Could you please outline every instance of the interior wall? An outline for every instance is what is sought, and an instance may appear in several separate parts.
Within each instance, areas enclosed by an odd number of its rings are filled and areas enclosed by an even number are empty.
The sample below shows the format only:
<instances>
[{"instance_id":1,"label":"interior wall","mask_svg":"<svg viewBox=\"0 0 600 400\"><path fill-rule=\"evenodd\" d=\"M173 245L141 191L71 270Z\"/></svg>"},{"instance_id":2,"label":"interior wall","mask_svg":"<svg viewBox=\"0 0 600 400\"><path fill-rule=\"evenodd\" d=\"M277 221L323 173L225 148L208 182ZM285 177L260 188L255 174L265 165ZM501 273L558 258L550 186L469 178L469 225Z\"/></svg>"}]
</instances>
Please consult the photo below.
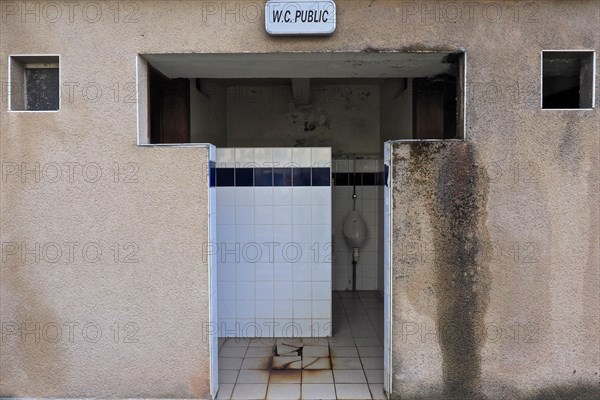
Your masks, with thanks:
<instances>
[{"instance_id":1,"label":"interior wall","mask_svg":"<svg viewBox=\"0 0 600 400\"><path fill-rule=\"evenodd\" d=\"M239 337L326 337L331 335L331 231L331 148L249 148L217 148L216 184L217 188L217 240L219 336Z\"/></svg>"},{"instance_id":2,"label":"interior wall","mask_svg":"<svg viewBox=\"0 0 600 400\"><path fill-rule=\"evenodd\" d=\"M381 89L381 120L380 124L381 130L381 149L386 141L390 140L409 139L413 139L413 104L412 106L413 81L412 77L405 80L389 80Z\"/></svg>"},{"instance_id":3,"label":"interior wall","mask_svg":"<svg viewBox=\"0 0 600 400\"><path fill-rule=\"evenodd\" d=\"M191 86L192 142L208 142L222 147L331 147L334 155L361 153L382 154L380 135L380 85L374 82L333 84L317 80L311 80L309 105L296 104L293 97L291 83L285 83L282 79L278 84L248 83L233 81L226 84L222 81L203 80L202 86L208 95L204 95L196 89L194 81Z\"/></svg>"},{"instance_id":4,"label":"interior wall","mask_svg":"<svg viewBox=\"0 0 600 400\"><path fill-rule=\"evenodd\" d=\"M196 79L190 79L190 113L191 143L210 143L219 147L226 146L226 133L227 129L226 116L226 97L224 92L225 88L224 83L218 80L204 80L198 85Z\"/></svg>"}]
</instances>

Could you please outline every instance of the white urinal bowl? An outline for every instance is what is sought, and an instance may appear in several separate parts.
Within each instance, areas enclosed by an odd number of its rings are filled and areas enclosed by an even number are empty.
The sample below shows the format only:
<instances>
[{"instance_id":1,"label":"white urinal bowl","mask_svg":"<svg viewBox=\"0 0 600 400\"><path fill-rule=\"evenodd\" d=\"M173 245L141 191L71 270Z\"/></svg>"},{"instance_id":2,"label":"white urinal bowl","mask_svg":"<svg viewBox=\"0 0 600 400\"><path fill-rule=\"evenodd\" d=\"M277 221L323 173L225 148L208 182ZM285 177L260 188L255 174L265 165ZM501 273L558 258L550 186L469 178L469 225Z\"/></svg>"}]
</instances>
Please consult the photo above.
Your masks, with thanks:
<instances>
[{"instance_id":1,"label":"white urinal bowl","mask_svg":"<svg viewBox=\"0 0 600 400\"><path fill-rule=\"evenodd\" d=\"M349 247L353 248L361 248L365 243L368 237L368 228L364 220L358 211L353 211L348 214L344 222L343 229L344 238Z\"/></svg>"}]
</instances>

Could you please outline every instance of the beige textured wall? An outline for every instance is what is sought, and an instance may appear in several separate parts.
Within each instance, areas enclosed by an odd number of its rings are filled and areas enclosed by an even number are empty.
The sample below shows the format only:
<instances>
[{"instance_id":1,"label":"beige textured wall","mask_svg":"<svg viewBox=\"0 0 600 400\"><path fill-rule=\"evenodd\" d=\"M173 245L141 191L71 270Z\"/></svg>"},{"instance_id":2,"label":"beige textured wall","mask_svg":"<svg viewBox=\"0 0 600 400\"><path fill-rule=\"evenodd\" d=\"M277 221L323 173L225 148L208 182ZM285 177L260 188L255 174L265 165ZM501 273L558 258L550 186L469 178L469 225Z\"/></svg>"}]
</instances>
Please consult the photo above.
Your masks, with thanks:
<instances>
[{"instance_id":1,"label":"beige textured wall","mask_svg":"<svg viewBox=\"0 0 600 400\"><path fill-rule=\"evenodd\" d=\"M0 76L5 83L7 55L17 53L60 54L63 89L62 110L58 113L28 114L6 113L6 90L2 91L0 156L3 163L97 162L107 170L115 163L137 163L139 184L117 184L106 178L91 186L83 183L24 183L10 175L2 185L2 242L98 242L103 245L138 243L138 264L112 263L110 249L100 263L2 262L0 305L1 322L98 322L106 335L97 345L84 341L33 344L20 339L1 343L1 396L119 396L208 397L208 343L202 340L201 327L207 320L207 265L202 262L201 243L206 237L206 191L201 190L207 150L136 148L136 106L128 101L135 78L135 55L148 52L407 51L466 49L468 56L467 138L470 144L455 151L481 173L462 168L460 176L477 178L477 187L464 186L476 201L476 217L462 222L474 239L502 246L500 260L483 263L485 282L468 302L475 311L469 323L499 326L506 338L515 324L536 323L535 342L526 334L513 339L444 344L457 364L446 364L436 335L429 335L405 356L395 353L394 396L428 398L470 361L466 390L482 391L491 398L540 396L598 383L598 192L598 111L541 111L539 105L539 56L541 49L599 49L599 5L597 1L489 2L454 2L462 10L459 18L436 2L338 0L338 30L328 38L268 38L261 19L252 13L263 8L263 1L135 1L115 18L113 2L97 2L103 15L97 23L92 9L76 8L71 20L66 4L58 21L52 24L44 14L37 21L3 11L0 27ZM417 304L395 302L395 349L400 349L399 321L435 323L439 310L455 315L448 296L422 283L444 259L424 267L429 272L415 282L397 283L398 297L417 297ZM115 343L107 339L111 323L137 322L139 343ZM424 206L419 207L415 224L423 230L418 240L426 244L445 231L428 220ZM537 248L537 262L514 262L514 243L526 252ZM430 180L422 183L432 202L437 189ZM435 176L439 157L425 164ZM93 102L95 84L102 86L102 95ZM71 97L66 83L78 83ZM134 20L123 21L134 10ZM468 266L480 266L477 257ZM394 229L414 229L412 224Z\"/></svg>"}]
</instances>

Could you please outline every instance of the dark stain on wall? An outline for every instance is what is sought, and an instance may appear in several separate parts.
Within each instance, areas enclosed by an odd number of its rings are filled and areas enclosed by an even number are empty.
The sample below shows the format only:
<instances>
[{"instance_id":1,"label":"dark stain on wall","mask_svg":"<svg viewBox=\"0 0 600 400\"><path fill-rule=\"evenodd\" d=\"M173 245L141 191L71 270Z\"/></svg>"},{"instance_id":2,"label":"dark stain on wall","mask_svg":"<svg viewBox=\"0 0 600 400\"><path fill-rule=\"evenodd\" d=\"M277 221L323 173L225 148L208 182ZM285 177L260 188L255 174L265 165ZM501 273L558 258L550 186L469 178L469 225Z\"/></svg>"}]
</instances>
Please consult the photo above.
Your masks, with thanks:
<instances>
[{"instance_id":1,"label":"dark stain on wall","mask_svg":"<svg viewBox=\"0 0 600 400\"><path fill-rule=\"evenodd\" d=\"M478 166L472 145L466 142L415 142L410 144L410 155L407 166L408 180L418 187L433 226L434 269L435 273L434 290L436 301L439 342L443 357L444 397L449 398L479 399L481 364L480 349L482 345L484 317L489 295L490 276L484 255L490 242L486 226L486 210L488 187L488 177L484 170Z\"/></svg>"},{"instance_id":2,"label":"dark stain on wall","mask_svg":"<svg viewBox=\"0 0 600 400\"><path fill-rule=\"evenodd\" d=\"M526 398L526 400L596 400L600 398L600 384L598 385L580 384L582 385L557 386L549 387L539 391L538 393Z\"/></svg>"}]
</instances>

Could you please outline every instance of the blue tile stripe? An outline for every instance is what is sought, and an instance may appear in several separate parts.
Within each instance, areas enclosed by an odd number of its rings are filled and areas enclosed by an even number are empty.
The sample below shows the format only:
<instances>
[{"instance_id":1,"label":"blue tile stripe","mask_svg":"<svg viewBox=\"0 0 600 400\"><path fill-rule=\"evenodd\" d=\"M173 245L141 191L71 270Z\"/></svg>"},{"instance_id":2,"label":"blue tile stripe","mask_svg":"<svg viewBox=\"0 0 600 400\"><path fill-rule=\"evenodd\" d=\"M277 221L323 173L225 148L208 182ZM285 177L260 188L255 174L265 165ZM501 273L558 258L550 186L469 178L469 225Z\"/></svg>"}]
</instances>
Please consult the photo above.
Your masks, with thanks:
<instances>
[{"instance_id":1,"label":"blue tile stripe","mask_svg":"<svg viewBox=\"0 0 600 400\"><path fill-rule=\"evenodd\" d=\"M358 186L383 186L385 181L385 177L384 172L370 172L354 173L334 173L333 178L336 186L352 186L355 184Z\"/></svg>"},{"instance_id":2,"label":"blue tile stripe","mask_svg":"<svg viewBox=\"0 0 600 400\"><path fill-rule=\"evenodd\" d=\"M216 177L214 181L217 187L259 187L282 186L331 186L332 182L331 168L214 168L214 175L211 167L211 186L213 182L212 177Z\"/></svg>"}]
</instances>

